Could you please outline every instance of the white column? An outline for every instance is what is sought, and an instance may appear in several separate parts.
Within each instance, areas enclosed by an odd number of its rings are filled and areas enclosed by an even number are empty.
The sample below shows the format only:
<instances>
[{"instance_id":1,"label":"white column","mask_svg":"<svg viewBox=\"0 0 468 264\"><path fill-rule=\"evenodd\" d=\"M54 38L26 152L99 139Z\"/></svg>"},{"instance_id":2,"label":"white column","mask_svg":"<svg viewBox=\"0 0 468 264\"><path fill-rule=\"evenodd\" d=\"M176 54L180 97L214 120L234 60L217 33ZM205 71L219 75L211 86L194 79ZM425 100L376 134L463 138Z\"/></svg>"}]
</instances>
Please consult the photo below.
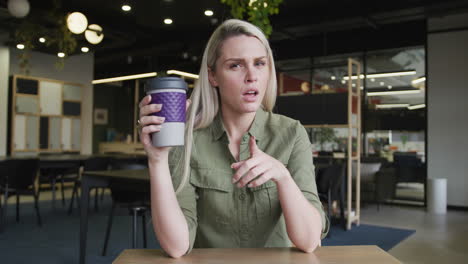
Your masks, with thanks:
<instances>
[{"instance_id":1,"label":"white column","mask_svg":"<svg viewBox=\"0 0 468 264\"><path fill-rule=\"evenodd\" d=\"M427 64L428 77L427 81L428 97L428 136L427 140L428 144L427 156L428 174L429 179L447 178L447 205L468 207L468 121L467 117L468 107L468 14L456 15L430 19L428 23L427 54L428 59Z\"/></svg>"},{"instance_id":2,"label":"white column","mask_svg":"<svg viewBox=\"0 0 468 264\"><path fill-rule=\"evenodd\" d=\"M4 46L0 46L0 156L6 155L7 147L7 129L9 128L8 121L8 111L9 107L8 103L9 85L9 69L10 57L9 48Z\"/></svg>"}]
</instances>

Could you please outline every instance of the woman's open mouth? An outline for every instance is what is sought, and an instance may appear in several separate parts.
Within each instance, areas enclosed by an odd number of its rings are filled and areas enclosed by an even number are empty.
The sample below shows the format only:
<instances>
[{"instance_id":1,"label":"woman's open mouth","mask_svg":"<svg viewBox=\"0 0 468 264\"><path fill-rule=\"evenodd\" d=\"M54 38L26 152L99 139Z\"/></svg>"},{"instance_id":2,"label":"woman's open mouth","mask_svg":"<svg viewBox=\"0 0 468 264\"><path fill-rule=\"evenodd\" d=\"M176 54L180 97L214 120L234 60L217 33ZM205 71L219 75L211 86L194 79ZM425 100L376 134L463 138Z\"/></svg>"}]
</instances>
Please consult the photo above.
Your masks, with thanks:
<instances>
[{"instance_id":1,"label":"woman's open mouth","mask_svg":"<svg viewBox=\"0 0 468 264\"><path fill-rule=\"evenodd\" d=\"M249 102L253 102L256 101L258 94L259 94L257 90L255 89L251 89L247 90L244 94L243 92L243 99Z\"/></svg>"}]
</instances>

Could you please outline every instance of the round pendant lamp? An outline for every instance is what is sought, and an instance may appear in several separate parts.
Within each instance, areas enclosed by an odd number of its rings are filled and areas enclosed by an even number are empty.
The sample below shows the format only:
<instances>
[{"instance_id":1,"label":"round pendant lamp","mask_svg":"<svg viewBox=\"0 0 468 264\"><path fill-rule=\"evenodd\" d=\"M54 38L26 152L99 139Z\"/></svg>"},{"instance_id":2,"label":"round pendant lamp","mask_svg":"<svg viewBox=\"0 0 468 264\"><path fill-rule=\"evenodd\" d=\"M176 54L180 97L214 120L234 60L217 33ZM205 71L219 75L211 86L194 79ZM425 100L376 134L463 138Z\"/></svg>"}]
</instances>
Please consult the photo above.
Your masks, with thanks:
<instances>
[{"instance_id":1,"label":"round pendant lamp","mask_svg":"<svg viewBox=\"0 0 468 264\"><path fill-rule=\"evenodd\" d=\"M85 32L85 37L88 42L92 44L96 44L100 43L103 39L104 38L104 34L102 32L102 27L96 24L91 24Z\"/></svg>"},{"instance_id":2,"label":"round pendant lamp","mask_svg":"<svg viewBox=\"0 0 468 264\"><path fill-rule=\"evenodd\" d=\"M69 14L67 18L67 26L70 31L75 34L80 34L84 32L87 29L88 25L88 21L85 15L79 12L74 12L70 14Z\"/></svg>"},{"instance_id":3,"label":"round pendant lamp","mask_svg":"<svg viewBox=\"0 0 468 264\"><path fill-rule=\"evenodd\" d=\"M9 0L7 4L8 9L11 15L18 18L21 18L26 17L30 10L30 5L28 1L26 0Z\"/></svg>"}]
</instances>

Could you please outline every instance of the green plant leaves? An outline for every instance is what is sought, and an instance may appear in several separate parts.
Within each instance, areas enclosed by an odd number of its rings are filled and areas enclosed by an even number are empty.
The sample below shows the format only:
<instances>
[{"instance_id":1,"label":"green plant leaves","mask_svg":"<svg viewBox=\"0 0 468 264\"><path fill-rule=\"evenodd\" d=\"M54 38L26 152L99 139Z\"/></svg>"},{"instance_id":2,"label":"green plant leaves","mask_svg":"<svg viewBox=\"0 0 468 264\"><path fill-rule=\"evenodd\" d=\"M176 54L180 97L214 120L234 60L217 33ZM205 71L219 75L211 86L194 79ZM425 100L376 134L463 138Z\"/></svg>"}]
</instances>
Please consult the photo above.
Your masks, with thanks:
<instances>
[{"instance_id":1,"label":"green plant leaves","mask_svg":"<svg viewBox=\"0 0 468 264\"><path fill-rule=\"evenodd\" d=\"M268 38L272 32L272 28L269 16L279 13L279 6L284 0L220 0L221 2L231 7L231 14L234 18L241 19L245 19L260 28L265 34Z\"/></svg>"},{"instance_id":2,"label":"green plant leaves","mask_svg":"<svg viewBox=\"0 0 468 264\"><path fill-rule=\"evenodd\" d=\"M20 69L24 74L29 74L30 68L29 59L31 56L30 51L36 48L36 43L41 36L46 38L45 46L50 47L56 47L58 52L62 52L68 55L73 53L77 46L77 41L73 33L68 30L66 22L66 14L59 9L60 2L54 0L55 7L40 16L48 18L48 23L46 24L41 21L38 17L30 16L24 20L14 33L13 37L16 43L21 43L25 45L24 50L18 55ZM58 69L62 69L64 65L64 58L58 58L54 66Z\"/></svg>"}]
</instances>

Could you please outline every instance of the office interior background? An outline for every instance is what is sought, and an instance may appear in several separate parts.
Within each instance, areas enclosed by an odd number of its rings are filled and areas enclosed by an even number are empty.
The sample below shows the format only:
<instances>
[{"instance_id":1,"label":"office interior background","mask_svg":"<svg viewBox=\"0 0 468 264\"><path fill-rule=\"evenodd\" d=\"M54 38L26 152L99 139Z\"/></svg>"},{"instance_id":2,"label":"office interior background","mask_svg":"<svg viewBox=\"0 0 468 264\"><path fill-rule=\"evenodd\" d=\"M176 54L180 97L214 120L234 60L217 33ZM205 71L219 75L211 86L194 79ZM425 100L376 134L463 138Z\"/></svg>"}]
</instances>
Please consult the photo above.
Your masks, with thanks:
<instances>
[{"instance_id":1,"label":"office interior background","mask_svg":"<svg viewBox=\"0 0 468 264\"><path fill-rule=\"evenodd\" d=\"M465 238L448 236L455 233L468 234L459 222L467 219L468 190L468 103L468 1L449 0L445 1L316 1L284 0L279 9L279 14L271 16L272 33L269 39L274 54L280 92L279 96L304 96L304 86L308 86L310 95L338 93L347 88L347 59L351 58L360 63L363 76L361 82L361 154L363 162L381 160L392 163L395 159L411 157L419 170L408 170L391 188L392 195L381 201L383 208L377 211L371 205L363 207L361 221L416 228L418 239L404 248L396 247L393 253L410 263L431 263L422 254L422 240L435 238L438 233L415 219L432 219L448 229L448 235L432 243L443 243L442 255L452 256L455 263L467 256L459 251L468 244ZM78 152L82 154L99 153L101 144L113 140L136 142L134 108L135 94L143 96L143 85L134 80L95 84L93 80L144 73L156 72L160 75L172 69L198 75L203 49L211 32L224 20L230 16L229 9L218 0L190 1L171 0L149 1L130 1L133 9L125 13L115 1L30 1L30 13L24 18L11 17L6 0L0 2L0 157L14 153L12 130L11 81L13 75L24 75L81 84L81 99ZM84 35L76 35L77 47L73 53L67 54L62 67L56 67L58 49L36 41L29 53L27 74L20 58L24 51L18 47L13 36L15 31L27 21L51 28L55 23L44 14L55 12L68 12L79 11L86 15L90 24L99 24L102 28L103 40L98 44L89 44ZM447 198L448 214L443 216L426 213L428 202L428 179L447 179ZM333 129L332 138L326 142L318 142L323 129L308 127L315 154L344 152L345 131L341 128ZM96 124L95 109L107 109L107 124ZM304 116L315 116L314 111L306 107L301 110ZM418 225L429 235L425 237L418 234ZM213 11L211 17L202 13L207 9ZM465 246L450 247L454 241ZM195 79L186 78L192 88ZM400 218L392 224L392 216ZM89 50L83 51L85 45Z\"/></svg>"}]
</instances>

